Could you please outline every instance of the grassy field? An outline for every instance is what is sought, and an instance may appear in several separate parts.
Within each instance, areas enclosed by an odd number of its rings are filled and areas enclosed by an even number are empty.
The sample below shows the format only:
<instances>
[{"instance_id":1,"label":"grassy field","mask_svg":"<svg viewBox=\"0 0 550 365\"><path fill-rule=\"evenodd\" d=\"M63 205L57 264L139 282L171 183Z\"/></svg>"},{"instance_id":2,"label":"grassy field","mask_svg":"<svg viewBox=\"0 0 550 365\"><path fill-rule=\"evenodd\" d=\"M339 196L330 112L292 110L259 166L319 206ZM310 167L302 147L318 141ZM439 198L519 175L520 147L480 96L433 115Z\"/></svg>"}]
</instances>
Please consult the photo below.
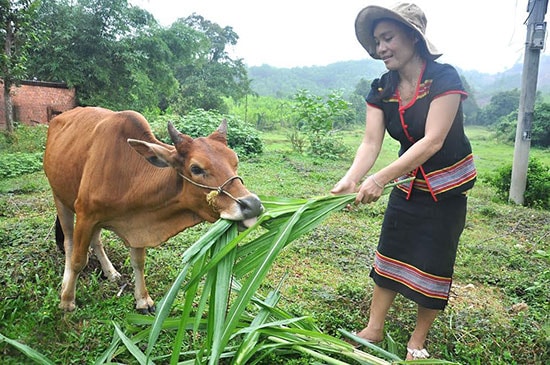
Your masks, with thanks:
<instances>
[{"instance_id":1,"label":"grassy field","mask_svg":"<svg viewBox=\"0 0 550 365\"><path fill-rule=\"evenodd\" d=\"M548 212L509 205L498 201L486 180L497 168L512 162L513 146L496 143L484 128L468 128L481 179L470 194L467 225L460 243L450 304L434 323L427 346L433 357L465 364L545 364L550 363L550 217ZM57 309L64 259L54 243L55 210L44 174L38 172L0 181L0 329L0 334L24 343L41 352L57 364L90 364L107 348L113 335L113 321L128 329L127 316L134 313L132 274L127 250L113 234L104 232L103 240L112 261L128 283L124 290L103 279L98 263L92 259L80 278L77 289L78 307L74 313L64 313ZM311 315L325 332L337 336L339 327L353 332L363 327L367 320L372 284L369 275L385 205L384 196L378 203L348 211L336 212L312 233L292 243L279 257L263 287L267 292L286 274L280 306L298 315ZM326 195L348 168L361 137L361 131L347 132L344 139L350 147L349 157L338 161L323 161L293 153L284 133L263 134L267 151L261 156L241 161L240 173L249 189L259 194L286 197L310 197ZM151 296L158 301L170 286L181 265L181 253L208 229L208 224L202 224L180 234L158 248L148 250L147 281ZM399 354L403 356L408 335L414 326L414 306L399 296L389 314L386 332L397 344ZM12 347L0 341L0 364L24 364L32 362ZM388 137L378 166L396 157L395 143ZM310 364L307 358L273 358L271 364ZM550 166L550 155L547 150L532 150L531 154ZM132 363L126 353L116 358L120 363ZM168 347L170 340L168 332L164 341ZM383 346L390 346L390 339Z\"/></svg>"}]
</instances>

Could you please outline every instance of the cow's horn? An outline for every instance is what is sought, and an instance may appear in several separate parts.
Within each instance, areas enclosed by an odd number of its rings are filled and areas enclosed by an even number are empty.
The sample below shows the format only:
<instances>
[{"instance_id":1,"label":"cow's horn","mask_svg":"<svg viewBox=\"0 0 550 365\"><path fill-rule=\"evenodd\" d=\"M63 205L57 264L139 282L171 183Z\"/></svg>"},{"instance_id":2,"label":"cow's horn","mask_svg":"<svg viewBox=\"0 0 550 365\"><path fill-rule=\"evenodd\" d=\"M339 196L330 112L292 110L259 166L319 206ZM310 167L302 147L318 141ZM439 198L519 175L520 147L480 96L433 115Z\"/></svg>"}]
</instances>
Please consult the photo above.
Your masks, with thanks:
<instances>
[{"instance_id":1,"label":"cow's horn","mask_svg":"<svg viewBox=\"0 0 550 365\"><path fill-rule=\"evenodd\" d=\"M182 142L184 140L183 139L180 132L173 126L172 122L169 121L167 126L170 137L174 145L176 146Z\"/></svg>"},{"instance_id":2,"label":"cow's horn","mask_svg":"<svg viewBox=\"0 0 550 365\"><path fill-rule=\"evenodd\" d=\"M226 121L225 117L217 129L217 132L224 135L225 137L227 134L227 119Z\"/></svg>"}]
</instances>

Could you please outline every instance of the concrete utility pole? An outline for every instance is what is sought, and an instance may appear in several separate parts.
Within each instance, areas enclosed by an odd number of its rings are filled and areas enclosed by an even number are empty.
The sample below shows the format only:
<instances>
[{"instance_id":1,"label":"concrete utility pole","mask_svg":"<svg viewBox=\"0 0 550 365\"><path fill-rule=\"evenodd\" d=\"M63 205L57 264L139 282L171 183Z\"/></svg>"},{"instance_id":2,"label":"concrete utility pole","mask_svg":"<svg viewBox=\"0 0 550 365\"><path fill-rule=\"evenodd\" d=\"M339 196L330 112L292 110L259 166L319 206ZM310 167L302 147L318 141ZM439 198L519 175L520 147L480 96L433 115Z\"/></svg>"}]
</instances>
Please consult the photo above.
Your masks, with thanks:
<instances>
[{"instance_id":1,"label":"concrete utility pole","mask_svg":"<svg viewBox=\"0 0 550 365\"><path fill-rule=\"evenodd\" d=\"M544 19L547 10L548 0L529 0L527 8L528 15L527 24L527 31L523 66L521 91L518 114L518 118L516 134L509 200L517 204L522 205L524 201L524 195L526 186L532 123L534 118L534 108L537 86L540 52L544 48L546 28L546 23Z\"/></svg>"}]
</instances>

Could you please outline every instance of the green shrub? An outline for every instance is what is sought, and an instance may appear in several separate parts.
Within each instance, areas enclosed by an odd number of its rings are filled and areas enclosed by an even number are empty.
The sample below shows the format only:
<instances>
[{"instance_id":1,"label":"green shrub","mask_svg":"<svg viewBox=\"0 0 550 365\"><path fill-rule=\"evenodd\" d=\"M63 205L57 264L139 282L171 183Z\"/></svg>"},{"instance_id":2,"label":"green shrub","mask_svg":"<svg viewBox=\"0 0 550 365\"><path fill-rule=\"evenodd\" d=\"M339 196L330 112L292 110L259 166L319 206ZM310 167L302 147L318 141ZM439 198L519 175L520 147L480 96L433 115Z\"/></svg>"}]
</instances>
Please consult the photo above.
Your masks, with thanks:
<instances>
[{"instance_id":1,"label":"green shrub","mask_svg":"<svg viewBox=\"0 0 550 365\"><path fill-rule=\"evenodd\" d=\"M13 153L0 155L0 178L11 178L39 171L42 169L42 152L34 153L29 153L17 152Z\"/></svg>"},{"instance_id":2,"label":"green shrub","mask_svg":"<svg viewBox=\"0 0 550 365\"><path fill-rule=\"evenodd\" d=\"M159 116L154 119L149 121L154 132L157 137L166 143L171 143L166 126L170 120L179 131L194 138L209 135L218 127L223 119L227 119L228 129L228 145L241 156L251 156L263 153L263 144L259 136L259 132L253 127L237 118L230 116L224 116L214 111L206 111L199 109L184 116L172 115L167 115Z\"/></svg>"},{"instance_id":3,"label":"green shrub","mask_svg":"<svg viewBox=\"0 0 550 365\"><path fill-rule=\"evenodd\" d=\"M550 103L536 103L534 110L534 119L532 124L531 137L531 145L534 146L544 148L550 147ZM493 129L497 138L501 141L508 143L514 143L516 136L516 132L518 117L518 111L516 110L507 115L500 117L497 123L493 124L491 129Z\"/></svg>"},{"instance_id":4,"label":"green shrub","mask_svg":"<svg viewBox=\"0 0 550 365\"><path fill-rule=\"evenodd\" d=\"M545 148L550 147L550 103L536 103L534 112L535 116L535 119L532 126L532 145Z\"/></svg>"},{"instance_id":5,"label":"green shrub","mask_svg":"<svg viewBox=\"0 0 550 365\"><path fill-rule=\"evenodd\" d=\"M23 152L27 153L38 152L43 152L45 148L48 126L40 124L42 125L31 126L23 125L17 125L13 133L9 134L6 132L0 133L0 151L8 153Z\"/></svg>"},{"instance_id":6,"label":"green shrub","mask_svg":"<svg viewBox=\"0 0 550 365\"><path fill-rule=\"evenodd\" d=\"M550 210L550 167L546 166L539 160L532 158L529 163L527 173L527 178L526 189L524 195L524 206ZM512 165L509 164L500 168L495 175L489 178L489 183L496 188L499 195L505 202L508 198L511 183Z\"/></svg>"},{"instance_id":7,"label":"green shrub","mask_svg":"<svg viewBox=\"0 0 550 365\"><path fill-rule=\"evenodd\" d=\"M490 129L494 131L497 139L498 140L504 143L514 143L515 139L517 122L518 115L517 110L507 115L499 118L498 122L489 127Z\"/></svg>"},{"instance_id":8,"label":"green shrub","mask_svg":"<svg viewBox=\"0 0 550 365\"><path fill-rule=\"evenodd\" d=\"M336 159L341 158L349 152L349 148L345 145L342 138L336 131L333 130L326 133L313 136L309 137L312 142L310 150L313 155L318 156L324 159Z\"/></svg>"},{"instance_id":9,"label":"green shrub","mask_svg":"<svg viewBox=\"0 0 550 365\"><path fill-rule=\"evenodd\" d=\"M292 109L297 115L297 120L289 137L295 151L299 152L303 151L305 139L300 137L305 136L309 144L308 149L311 154L326 159L333 159L342 157L347 153L347 149L342 140L334 129L335 125L342 124L343 120L349 119L349 115L350 103L346 102L338 92L333 92L329 94L326 100L321 97L310 94L307 90L299 90L294 97L296 104L292 105Z\"/></svg>"}]
</instances>

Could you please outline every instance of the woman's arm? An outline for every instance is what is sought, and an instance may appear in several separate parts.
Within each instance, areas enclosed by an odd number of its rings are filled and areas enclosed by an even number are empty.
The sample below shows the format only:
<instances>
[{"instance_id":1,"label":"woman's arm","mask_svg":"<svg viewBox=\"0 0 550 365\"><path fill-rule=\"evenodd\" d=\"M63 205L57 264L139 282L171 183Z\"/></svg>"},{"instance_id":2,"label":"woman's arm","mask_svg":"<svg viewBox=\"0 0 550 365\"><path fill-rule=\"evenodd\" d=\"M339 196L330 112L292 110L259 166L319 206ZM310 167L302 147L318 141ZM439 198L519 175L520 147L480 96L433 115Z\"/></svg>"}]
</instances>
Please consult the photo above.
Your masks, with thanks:
<instances>
[{"instance_id":1,"label":"woman's arm","mask_svg":"<svg viewBox=\"0 0 550 365\"><path fill-rule=\"evenodd\" d=\"M331 193L336 194L352 193L356 191L356 187L358 183L366 174L370 170L377 158L381 149L382 144L385 132L384 116L382 110L371 106L367 105L366 120L365 130L361 144L358 148L353 162L349 169L342 179L337 183L331 191Z\"/></svg>"},{"instance_id":2,"label":"woman's arm","mask_svg":"<svg viewBox=\"0 0 550 365\"><path fill-rule=\"evenodd\" d=\"M415 169L426 161L441 149L457 113L461 98L461 94L448 94L435 99L431 103L427 118L424 137L419 140L415 143L395 161L378 171L373 177L366 180L361 184L358 192L357 201L367 203L378 199L382 191L380 187L397 178Z\"/></svg>"}]
</instances>

